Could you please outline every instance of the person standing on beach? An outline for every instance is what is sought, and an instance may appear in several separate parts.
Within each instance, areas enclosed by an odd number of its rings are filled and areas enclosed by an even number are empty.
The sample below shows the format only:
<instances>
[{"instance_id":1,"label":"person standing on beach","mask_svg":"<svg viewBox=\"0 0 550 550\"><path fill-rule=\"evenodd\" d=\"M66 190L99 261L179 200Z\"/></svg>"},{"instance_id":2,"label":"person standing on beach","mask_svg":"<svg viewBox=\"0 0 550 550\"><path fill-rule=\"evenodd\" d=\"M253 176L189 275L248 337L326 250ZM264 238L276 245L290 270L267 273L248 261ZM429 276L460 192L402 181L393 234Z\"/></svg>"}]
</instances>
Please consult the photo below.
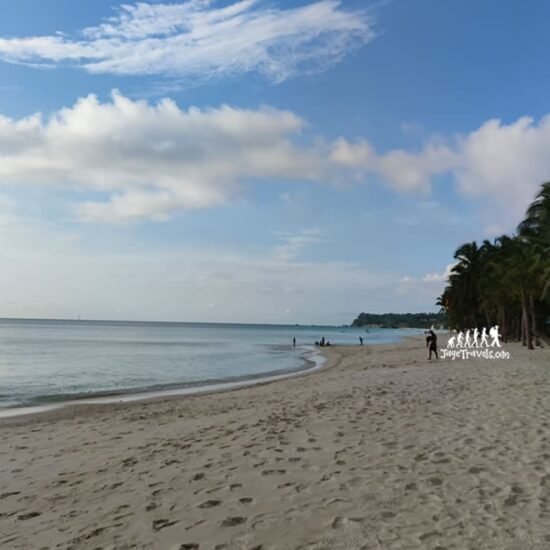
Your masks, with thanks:
<instances>
[{"instance_id":1,"label":"person standing on beach","mask_svg":"<svg viewBox=\"0 0 550 550\"><path fill-rule=\"evenodd\" d=\"M361 347L363 344L363 337L360 336L359 338L360 342Z\"/></svg>"},{"instance_id":2,"label":"person standing on beach","mask_svg":"<svg viewBox=\"0 0 550 550\"><path fill-rule=\"evenodd\" d=\"M432 356L432 351L435 355L436 359L438 359L437 344L437 337L435 333L431 328L428 332L428 335L426 339L426 344L429 350L429 355L428 360L431 360Z\"/></svg>"},{"instance_id":3,"label":"person standing on beach","mask_svg":"<svg viewBox=\"0 0 550 550\"><path fill-rule=\"evenodd\" d=\"M296 339L297 338L293 337L292 344L295 349L296 346Z\"/></svg>"}]
</instances>

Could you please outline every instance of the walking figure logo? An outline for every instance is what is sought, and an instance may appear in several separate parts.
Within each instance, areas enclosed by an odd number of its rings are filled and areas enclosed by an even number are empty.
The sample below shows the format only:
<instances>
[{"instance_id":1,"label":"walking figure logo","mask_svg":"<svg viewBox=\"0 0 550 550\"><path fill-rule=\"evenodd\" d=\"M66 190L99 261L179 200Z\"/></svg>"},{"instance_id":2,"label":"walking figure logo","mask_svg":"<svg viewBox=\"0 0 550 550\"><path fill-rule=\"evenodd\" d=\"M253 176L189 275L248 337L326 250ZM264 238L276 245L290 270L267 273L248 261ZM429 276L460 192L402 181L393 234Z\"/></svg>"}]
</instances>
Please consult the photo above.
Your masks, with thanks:
<instances>
[{"instance_id":1,"label":"walking figure logo","mask_svg":"<svg viewBox=\"0 0 550 550\"><path fill-rule=\"evenodd\" d=\"M474 358L497 359L510 359L510 352L502 351L501 336L498 325L495 325L487 331L486 327L482 328L481 332L476 328L460 331L448 339L447 348L441 350L441 357L455 359L459 358L463 359Z\"/></svg>"}]
</instances>

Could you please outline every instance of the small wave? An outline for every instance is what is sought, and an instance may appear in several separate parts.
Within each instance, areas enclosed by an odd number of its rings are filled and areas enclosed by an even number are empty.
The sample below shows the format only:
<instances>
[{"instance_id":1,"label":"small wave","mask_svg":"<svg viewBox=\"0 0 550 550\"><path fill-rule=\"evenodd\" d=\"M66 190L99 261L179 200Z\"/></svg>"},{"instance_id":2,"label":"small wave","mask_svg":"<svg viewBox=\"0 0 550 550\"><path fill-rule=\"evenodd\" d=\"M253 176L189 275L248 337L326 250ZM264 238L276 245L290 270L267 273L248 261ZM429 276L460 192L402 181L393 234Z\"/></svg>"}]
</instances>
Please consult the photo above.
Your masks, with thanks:
<instances>
[{"instance_id":1,"label":"small wave","mask_svg":"<svg viewBox=\"0 0 550 550\"><path fill-rule=\"evenodd\" d=\"M309 353L303 356L303 364L298 367L274 370L253 374L206 379L194 381L157 384L128 388L48 394L40 394L20 401L17 406L26 407L35 405L58 404L70 401L82 401L100 398L112 398L128 396L139 394L154 394L196 388L207 389L211 386L215 386L227 384L238 384L242 382L253 382L280 376L284 376L308 370L319 366L319 362L315 355Z\"/></svg>"}]
</instances>

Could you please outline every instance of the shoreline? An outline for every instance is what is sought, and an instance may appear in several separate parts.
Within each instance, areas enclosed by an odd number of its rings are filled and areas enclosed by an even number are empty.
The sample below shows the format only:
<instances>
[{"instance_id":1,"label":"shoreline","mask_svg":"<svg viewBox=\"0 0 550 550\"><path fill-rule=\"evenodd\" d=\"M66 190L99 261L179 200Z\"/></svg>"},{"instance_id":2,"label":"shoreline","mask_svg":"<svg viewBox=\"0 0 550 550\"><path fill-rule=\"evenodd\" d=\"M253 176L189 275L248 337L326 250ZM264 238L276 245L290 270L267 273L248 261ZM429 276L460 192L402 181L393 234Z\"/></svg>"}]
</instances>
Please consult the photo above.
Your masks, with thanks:
<instances>
[{"instance_id":1,"label":"shoreline","mask_svg":"<svg viewBox=\"0 0 550 550\"><path fill-rule=\"evenodd\" d=\"M185 353L179 358L168 355L170 374L164 375L151 370L148 376L143 375L137 354L137 369L134 377L131 367L127 377L109 357L118 355L109 353L100 360L84 355L85 370L81 372L77 368L72 386L64 388L62 380L48 385L47 372L52 371L55 375L70 366L63 354L58 354L59 366L54 368L53 363L46 361L44 370L39 362L33 371L44 372L42 379L36 379L36 374L23 367L21 381L16 374L11 382L9 378L0 401L0 419L23 415L34 414L79 404L100 404L160 398L175 395L201 394L235 388L296 375L317 367L316 363L320 361L319 351L324 348L313 348L313 338L310 344L306 340L294 349L277 344L278 353L282 359L273 363L268 349L275 340L281 342L281 335L268 334L261 358L255 358L252 353L238 357L220 370L213 361L202 364L194 364L194 371L189 370L185 361ZM389 335L382 331L373 337L375 343L377 339L391 341L405 339L409 334ZM338 341L338 335L332 334L338 345L354 345L358 341L347 334L340 337L342 341ZM105 365L112 365L108 375L105 379L93 376L95 370L105 370ZM146 349L145 357L157 351ZM60 342L60 350L64 339L56 337ZM90 375L91 384L85 380ZM197 360L192 353L191 361ZM150 359L155 363L154 354ZM66 341L73 342L72 337Z\"/></svg>"},{"instance_id":2,"label":"shoreline","mask_svg":"<svg viewBox=\"0 0 550 550\"><path fill-rule=\"evenodd\" d=\"M79 408L86 408L107 407L117 405L128 405L198 396L205 396L214 394L234 391L309 375L332 366L329 358L322 353L331 349L361 347L354 344L337 344L326 347L311 349L309 354L304 356L304 366L300 368L282 372L278 374L276 372L258 375L246 376L240 379L184 386L165 390L137 391L132 391L102 395L100 394L40 404L0 408L0 430L3 424L11 424L20 420L27 419L32 420L48 414L48 418L57 417L63 417L63 412L67 410L69 415L74 416ZM403 337L397 342L368 344L363 347L395 346L408 341L420 342L422 337L409 335Z\"/></svg>"},{"instance_id":3,"label":"shoreline","mask_svg":"<svg viewBox=\"0 0 550 550\"><path fill-rule=\"evenodd\" d=\"M24 405L0 408L0 427L8 420L15 420L22 417L34 417L55 412L60 412L68 408L138 403L143 403L148 401L157 402L166 399L173 399L231 391L303 376L331 366L327 357L323 354L323 350L352 347L359 347L355 344L335 344L327 347L311 349L309 355L304 355L304 367L285 371L248 376L238 379L208 383L204 384L200 383L163 390L128 391L119 393L97 394L64 400L39 403L35 405ZM370 347L396 345L408 341L421 341L421 336L406 336L397 342L368 344L364 347Z\"/></svg>"},{"instance_id":4,"label":"shoreline","mask_svg":"<svg viewBox=\"0 0 550 550\"><path fill-rule=\"evenodd\" d=\"M511 360L427 361L423 341L411 339L398 344L370 346L336 346L323 350L327 366L303 376L216 393L119 404L74 407L0 423L0 545L15 549L39 548L236 549L339 550L361 548L428 550L546 548L550 541L550 411L550 349L528 351L511 344Z\"/></svg>"},{"instance_id":5,"label":"shoreline","mask_svg":"<svg viewBox=\"0 0 550 550\"><path fill-rule=\"evenodd\" d=\"M114 405L135 404L187 397L208 395L242 389L307 375L327 367L327 359L318 349L310 350L310 354L304 357L303 367L295 369L256 375L244 376L238 379L229 379L204 383L200 383L162 390L153 390L131 391L108 394L97 394L35 405L24 405L12 407L0 408L0 429L5 420L12 420L24 417L28 418L53 413L59 413L66 409L82 407L97 407Z\"/></svg>"}]
</instances>

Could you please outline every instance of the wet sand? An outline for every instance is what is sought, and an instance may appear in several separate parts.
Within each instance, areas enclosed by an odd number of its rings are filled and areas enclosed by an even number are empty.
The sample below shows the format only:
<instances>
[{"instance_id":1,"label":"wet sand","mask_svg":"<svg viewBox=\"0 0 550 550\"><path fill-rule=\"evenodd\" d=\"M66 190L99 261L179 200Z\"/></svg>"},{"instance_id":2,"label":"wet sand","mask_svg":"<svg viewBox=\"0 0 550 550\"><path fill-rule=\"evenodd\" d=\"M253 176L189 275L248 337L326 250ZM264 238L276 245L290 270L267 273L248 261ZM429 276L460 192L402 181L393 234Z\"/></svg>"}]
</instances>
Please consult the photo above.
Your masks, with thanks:
<instances>
[{"instance_id":1,"label":"wet sand","mask_svg":"<svg viewBox=\"0 0 550 550\"><path fill-rule=\"evenodd\" d=\"M398 345L333 347L324 351L329 359L328 368L296 378L211 395L189 396L137 403L71 407L42 415L0 420L0 548L231 549L440 549L550 549L550 349L530 351L508 344L511 360L427 361L425 348L420 340L408 340Z\"/></svg>"}]
</instances>

